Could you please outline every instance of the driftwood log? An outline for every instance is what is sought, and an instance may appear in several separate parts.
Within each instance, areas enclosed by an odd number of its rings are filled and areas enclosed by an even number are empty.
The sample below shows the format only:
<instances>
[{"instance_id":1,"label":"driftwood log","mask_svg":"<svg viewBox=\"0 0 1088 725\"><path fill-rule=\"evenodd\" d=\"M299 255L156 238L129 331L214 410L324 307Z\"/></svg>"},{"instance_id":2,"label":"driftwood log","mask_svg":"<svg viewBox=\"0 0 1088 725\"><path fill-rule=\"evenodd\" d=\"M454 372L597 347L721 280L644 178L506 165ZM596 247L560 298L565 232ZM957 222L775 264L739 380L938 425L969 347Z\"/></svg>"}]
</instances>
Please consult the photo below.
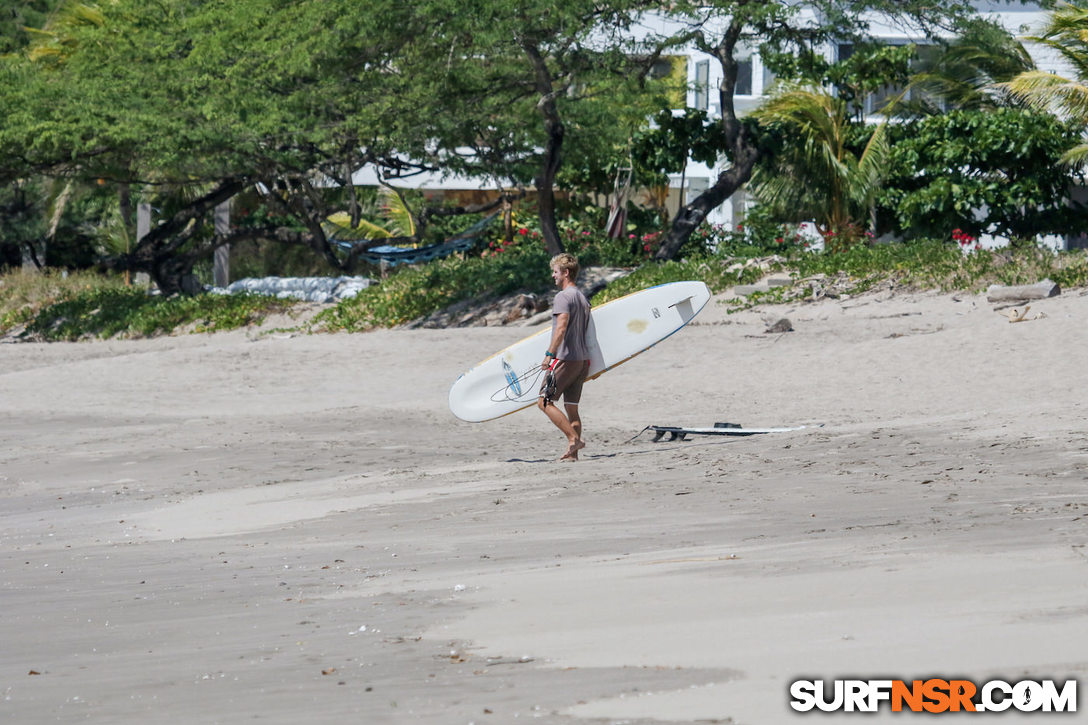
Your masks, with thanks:
<instances>
[{"instance_id":1,"label":"driftwood log","mask_svg":"<svg viewBox=\"0 0 1088 725\"><path fill-rule=\"evenodd\" d=\"M987 302L1017 302L1029 300L1043 299L1059 295L1060 289L1058 284L1048 279L1031 285L1015 286L990 285L987 289Z\"/></svg>"}]
</instances>

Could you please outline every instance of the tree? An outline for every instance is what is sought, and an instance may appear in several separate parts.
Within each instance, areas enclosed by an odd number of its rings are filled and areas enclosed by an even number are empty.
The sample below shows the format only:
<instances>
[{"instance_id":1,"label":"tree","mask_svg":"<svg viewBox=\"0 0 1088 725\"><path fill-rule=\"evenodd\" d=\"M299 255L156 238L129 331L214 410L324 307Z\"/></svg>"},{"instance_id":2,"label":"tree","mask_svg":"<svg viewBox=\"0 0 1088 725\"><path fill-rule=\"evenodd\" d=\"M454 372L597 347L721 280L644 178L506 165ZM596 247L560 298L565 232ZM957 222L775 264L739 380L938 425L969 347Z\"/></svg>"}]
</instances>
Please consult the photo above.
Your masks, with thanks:
<instances>
[{"instance_id":1,"label":"tree","mask_svg":"<svg viewBox=\"0 0 1088 725\"><path fill-rule=\"evenodd\" d=\"M953 109L996 109L1010 106L1010 98L997 84L1007 81L1020 74L1035 68L1034 62L1024 46L1006 30L995 22L979 18L965 24L962 33L944 45L940 53L922 60L917 66L910 82L911 89L919 91L917 99L900 105L895 111L901 115L930 115Z\"/></svg>"},{"instance_id":2,"label":"tree","mask_svg":"<svg viewBox=\"0 0 1088 725\"><path fill-rule=\"evenodd\" d=\"M1021 109L960 110L889 126L891 149L887 164L888 174L878 202L884 228L902 233L947 238L954 228L976 236L987 232L1017 240L1034 240L1037 234L1064 233L1088 230L1088 217L1084 208L1068 201L1069 187L1084 180L1078 172L1058 161L1079 142L1078 126L1063 123L1047 114Z\"/></svg>"},{"instance_id":3,"label":"tree","mask_svg":"<svg viewBox=\"0 0 1088 725\"><path fill-rule=\"evenodd\" d=\"M1035 69L1025 71L999 86L1036 108L1057 114L1084 129L1088 128L1088 8L1070 4L1063 4L1050 13L1047 24L1040 35L1028 38L1056 52L1071 68L1074 77L1067 78L1059 74ZM1063 158L1066 163L1081 164L1088 160L1088 143L1082 142L1067 150Z\"/></svg>"},{"instance_id":4,"label":"tree","mask_svg":"<svg viewBox=\"0 0 1088 725\"><path fill-rule=\"evenodd\" d=\"M910 75L910 67L918 55L915 44L885 45L873 42L862 42L842 46L838 60L831 62L820 50L804 49L794 52L768 52L763 62L775 75L779 82L833 88L837 97L843 100L856 122L863 123L867 112L867 99L873 94L883 91L890 92L906 83ZM873 112L882 113L884 108L873 108Z\"/></svg>"},{"instance_id":5,"label":"tree","mask_svg":"<svg viewBox=\"0 0 1088 725\"><path fill-rule=\"evenodd\" d=\"M30 39L25 29L29 27L34 28L41 27L45 23L48 16L63 0L14 0L8 2L0 12L0 55L16 52L25 47Z\"/></svg>"},{"instance_id":6,"label":"tree","mask_svg":"<svg viewBox=\"0 0 1088 725\"><path fill-rule=\"evenodd\" d=\"M753 174L752 185L761 204L767 204L775 218L798 222L813 219L826 230L842 236L865 224L880 186L889 152L885 123L875 127L860 156L851 150L851 121L846 100L823 89L801 86L785 86L756 110L753 115L762 125L779 131L789 142Z\"/></svg>"},{"instance_id":7,"label":"tree","mask_svg":"<svg viewBox=\"0 0 1088 725\"><path fill-rule=\"evenodd\" d=\"M947 28L973 13L969 3L959 0L949 3L933 3L922 0L895 1L891 0L803 0L794 3L756 2L749 0L714 0L710 2L679 2L671 5L670 16L683 26L683 31L659 40L667 44L691 44L716 60L723 72L719 94L721 114L719 130L730 163L706 191L690 201L680 210L656 256L659 260L672 258L691 234L705 219L708 213L721 204L749 180L762 153L759 129L741 123L734 101L741 55L758 47L767 52L805 52L830 41L842 42L865 37L868 14L874 12L916 25L919 33L929 34L939 27Z\"/></svg>"},{"instance_id":8,"label":"tree","mask_svg":"<svg viewBox=\"0 0 1088 725\"><path fill-rule=\"evenodd\" d=\"M724 151L720 144L720 138L704 111L689 108L681 115L667 109L656 113L650 126L636 133L632 140L632 157L636 170L645 182L666 185L669 173L684 173L689 159L712 165Z\"/></svg>"},{"instance_id":9,"label":"tree","mask_svg":"<svg viewBox=\"0 0 1088 725\"><path fill-rule=\"evenodd\" d=\"M566 155L576 156L580 168L588 162L609 165L603 155L621 153L629 137L659 102L645 80L656 55L634 53L626 31L644 0L566 0L559 2L476 0L470 3L430 0L416 5L416 11L442 21L408 47L400 62L417 87L404 89L413 96L416 108L416 133L445 151L438 163L446 171L488 176L535 186L541 229L549 253L562 251L556 223L555 189Z\"/></svg>"},{"instance_id":10,"label":"tree","mask_svg":"<svg viewBox=\"0 0 1088 725\"><path fill-rule=\"evenodd\" d=\"M331 243L322 227L331 213L345 210L356 227L360 208L352 192L351 174L363 164L374 164L384 180L395 181L426 170L490 176L501 189L536 181L543 222L556 249L553 189L564 149L612 148L647 112L637 102L639 77L628 73L633 67L646 68L651 58L630 58L617 43L607 44L599 34L630 21L626 0L610 3L558 3L554 7L478 0L470 7L447 0L408 4L382 0L362 5L347 0L307 3L243 0L226 5L180 0L151 3L117 0L93 8L96 21L47 30L41 53L0 61L0 104L13 110L0 132L0 178L19 178L30 172L131 189L132 203L151 201L166 214L130 253L109 260L110 267L147 270L164 291L174 291L191 265L219 245L255 237L308 246L337 269L351 270L370 241L360 241L344 252ZM268 213L251 215L228 235L215 235L208 220L213 207L257 185ZM413 235L392 242L424 240L430 219L485 209L480 206L419 208Z\"/></svg>"},{"instance_id":11,"label":"tree","mask_svg":"<svg viewBox=\"0 0 1088 725\"><path fill-rule=\"evenodd\" d=\"M258 237L308 246L338 269L352 270L361 251L375 242L361 242L342 254L326 237L321 225L335 209L330 184L350 185L350 173L368 161L400 174L425 166L411 159L420 137L404 132L407 121L393 122L405 110L385 100L402 84L393 61L406 43L426 30L428 19L413 15L405 5L386 0L368 4L365 11L347 0L286 5L268 0L240 0L227 6L180 0L151 4L128 0L99 6L100 21L66 26L60 53L4 59L0 64L0 104L11 111L0 133L0 176L15 180L29 173L45 173L58 178L131 187L138 200L151 201L163 210L163 217L130 253L108 260L113 268L147 270L165 293L177 291L192 264L225 243ZM254 186L264 189L263 203L274 213L252 216L265 222L239 225L227 235L215 235L209 222L213 207ZM422 235L428 217L450 210L423 210L416 233Z\"/></svg>"}]
</instances>

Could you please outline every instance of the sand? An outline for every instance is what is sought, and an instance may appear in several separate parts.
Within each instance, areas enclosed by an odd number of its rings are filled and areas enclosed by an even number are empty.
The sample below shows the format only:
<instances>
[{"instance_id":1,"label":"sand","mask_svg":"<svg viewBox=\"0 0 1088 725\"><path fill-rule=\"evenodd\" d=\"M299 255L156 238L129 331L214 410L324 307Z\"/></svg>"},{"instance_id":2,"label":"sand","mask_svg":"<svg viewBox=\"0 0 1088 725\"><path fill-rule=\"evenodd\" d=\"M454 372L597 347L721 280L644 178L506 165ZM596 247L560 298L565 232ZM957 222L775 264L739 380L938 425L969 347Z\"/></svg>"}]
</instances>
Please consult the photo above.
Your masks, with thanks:
<instances>
[{"instance_id":1,"label":"sand","mask_svg":"<svg viewBox=\"0 0 1088 725\"><path fill-rule=\"evenodd\" d=\"M683 332L587 386L582 403L588 445L579 464L557 464L564 440L535 409L484 425L458 422L445 406L449 384L472 364L534 330L523 328L401 330L352 335L289 335L256 331L129 341L0 346L0 722L181 723L503 723L722 722L761 725L807 718L823 722L903 722L910 714L801 715L790 710L788 688L794 679L959 677L973 680L1082 679L1088 671L1088 426L1085 419L1088 298L1075 290L1031 306L1046 317L1012 325L980 296L878 294L728 314L716 300ZM653 443L648 424L708 426L720 420L752 426L822 425L784 434ZM1069 721L1066 716L1006 714L1001 722ZM783 315L796 331L764 334Z\"/></svg>"}]
</instances>

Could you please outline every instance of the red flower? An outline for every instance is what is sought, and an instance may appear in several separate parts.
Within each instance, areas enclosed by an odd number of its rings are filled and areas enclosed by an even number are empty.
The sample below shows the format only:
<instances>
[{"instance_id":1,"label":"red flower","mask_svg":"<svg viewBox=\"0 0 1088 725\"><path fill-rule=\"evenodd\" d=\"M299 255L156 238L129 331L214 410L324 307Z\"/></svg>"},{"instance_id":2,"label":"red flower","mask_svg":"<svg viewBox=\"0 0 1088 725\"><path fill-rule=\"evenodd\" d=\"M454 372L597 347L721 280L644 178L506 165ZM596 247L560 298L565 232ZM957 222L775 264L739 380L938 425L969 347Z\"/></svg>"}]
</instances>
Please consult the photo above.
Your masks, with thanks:
<instances>
[{"instance_id":1,"label":"red flower","mask_svg":"<svg viewBox=\"0 0 1088 725\"><path fill-rule=\"evenodd\" d=\"M528 230L525 228L519 228L518 233L519 235L523 235L523 236L528 234Z\"/></svg>"}]
</instances>

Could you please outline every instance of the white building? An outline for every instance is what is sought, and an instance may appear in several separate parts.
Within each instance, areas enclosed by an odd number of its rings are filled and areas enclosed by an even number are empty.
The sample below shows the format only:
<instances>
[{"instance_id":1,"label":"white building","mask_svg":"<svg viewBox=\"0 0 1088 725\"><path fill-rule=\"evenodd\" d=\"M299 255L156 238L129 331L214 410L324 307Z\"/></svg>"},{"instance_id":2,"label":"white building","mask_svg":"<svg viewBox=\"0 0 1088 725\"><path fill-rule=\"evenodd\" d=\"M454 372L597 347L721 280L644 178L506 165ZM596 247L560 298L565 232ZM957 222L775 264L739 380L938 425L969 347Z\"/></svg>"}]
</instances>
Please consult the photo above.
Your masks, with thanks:
<instances>
[{"instance_id":1,"label":"white building","mask_svg":"<svg viewBox=\"0 0 1088 725\"><path fill-rule=\"evenodd\" d=\"M680 50L686 58L688 88L687 107L706 111L711 118L720 118L721 112L718 93L722 79L722 71L717 59L692 47ZM1046 23L1047 13L1034 3L1011 3L998 0L978 0L972 4L983 17L994 20L1017 37L1035 33ZM761 61L756 47L739 56L742 60L734 102L737 112L742 115L756 107L770 90L774 77ZM724 159L712 168L697 162L690 162L684 173L670 175L670 198L674 209L681 198L691 198L710 186L729 162ZM931 42L916 29L894 19L874 15L870 24L871 35L875 41L891 44L915 44L923 46ZM708 216L708 221L713 224L731 225L741 220L750 201L742 190ZM1024 43L1040 69L1061 72L1067 72L1056 53L1040 46ZM679 26L659 17L646 17L635 31L648 36L676 31ZM827 47L826 56L829 61L836 61L851 49L848 45ZM1043 240L1050 246L1063 249L1066 241L1058 236ZM1000 246L1008 241L985 236L982 243L987 246ZM870 99L869 107L879 106L879 99Z\"/></svg>"}]
</instances>

